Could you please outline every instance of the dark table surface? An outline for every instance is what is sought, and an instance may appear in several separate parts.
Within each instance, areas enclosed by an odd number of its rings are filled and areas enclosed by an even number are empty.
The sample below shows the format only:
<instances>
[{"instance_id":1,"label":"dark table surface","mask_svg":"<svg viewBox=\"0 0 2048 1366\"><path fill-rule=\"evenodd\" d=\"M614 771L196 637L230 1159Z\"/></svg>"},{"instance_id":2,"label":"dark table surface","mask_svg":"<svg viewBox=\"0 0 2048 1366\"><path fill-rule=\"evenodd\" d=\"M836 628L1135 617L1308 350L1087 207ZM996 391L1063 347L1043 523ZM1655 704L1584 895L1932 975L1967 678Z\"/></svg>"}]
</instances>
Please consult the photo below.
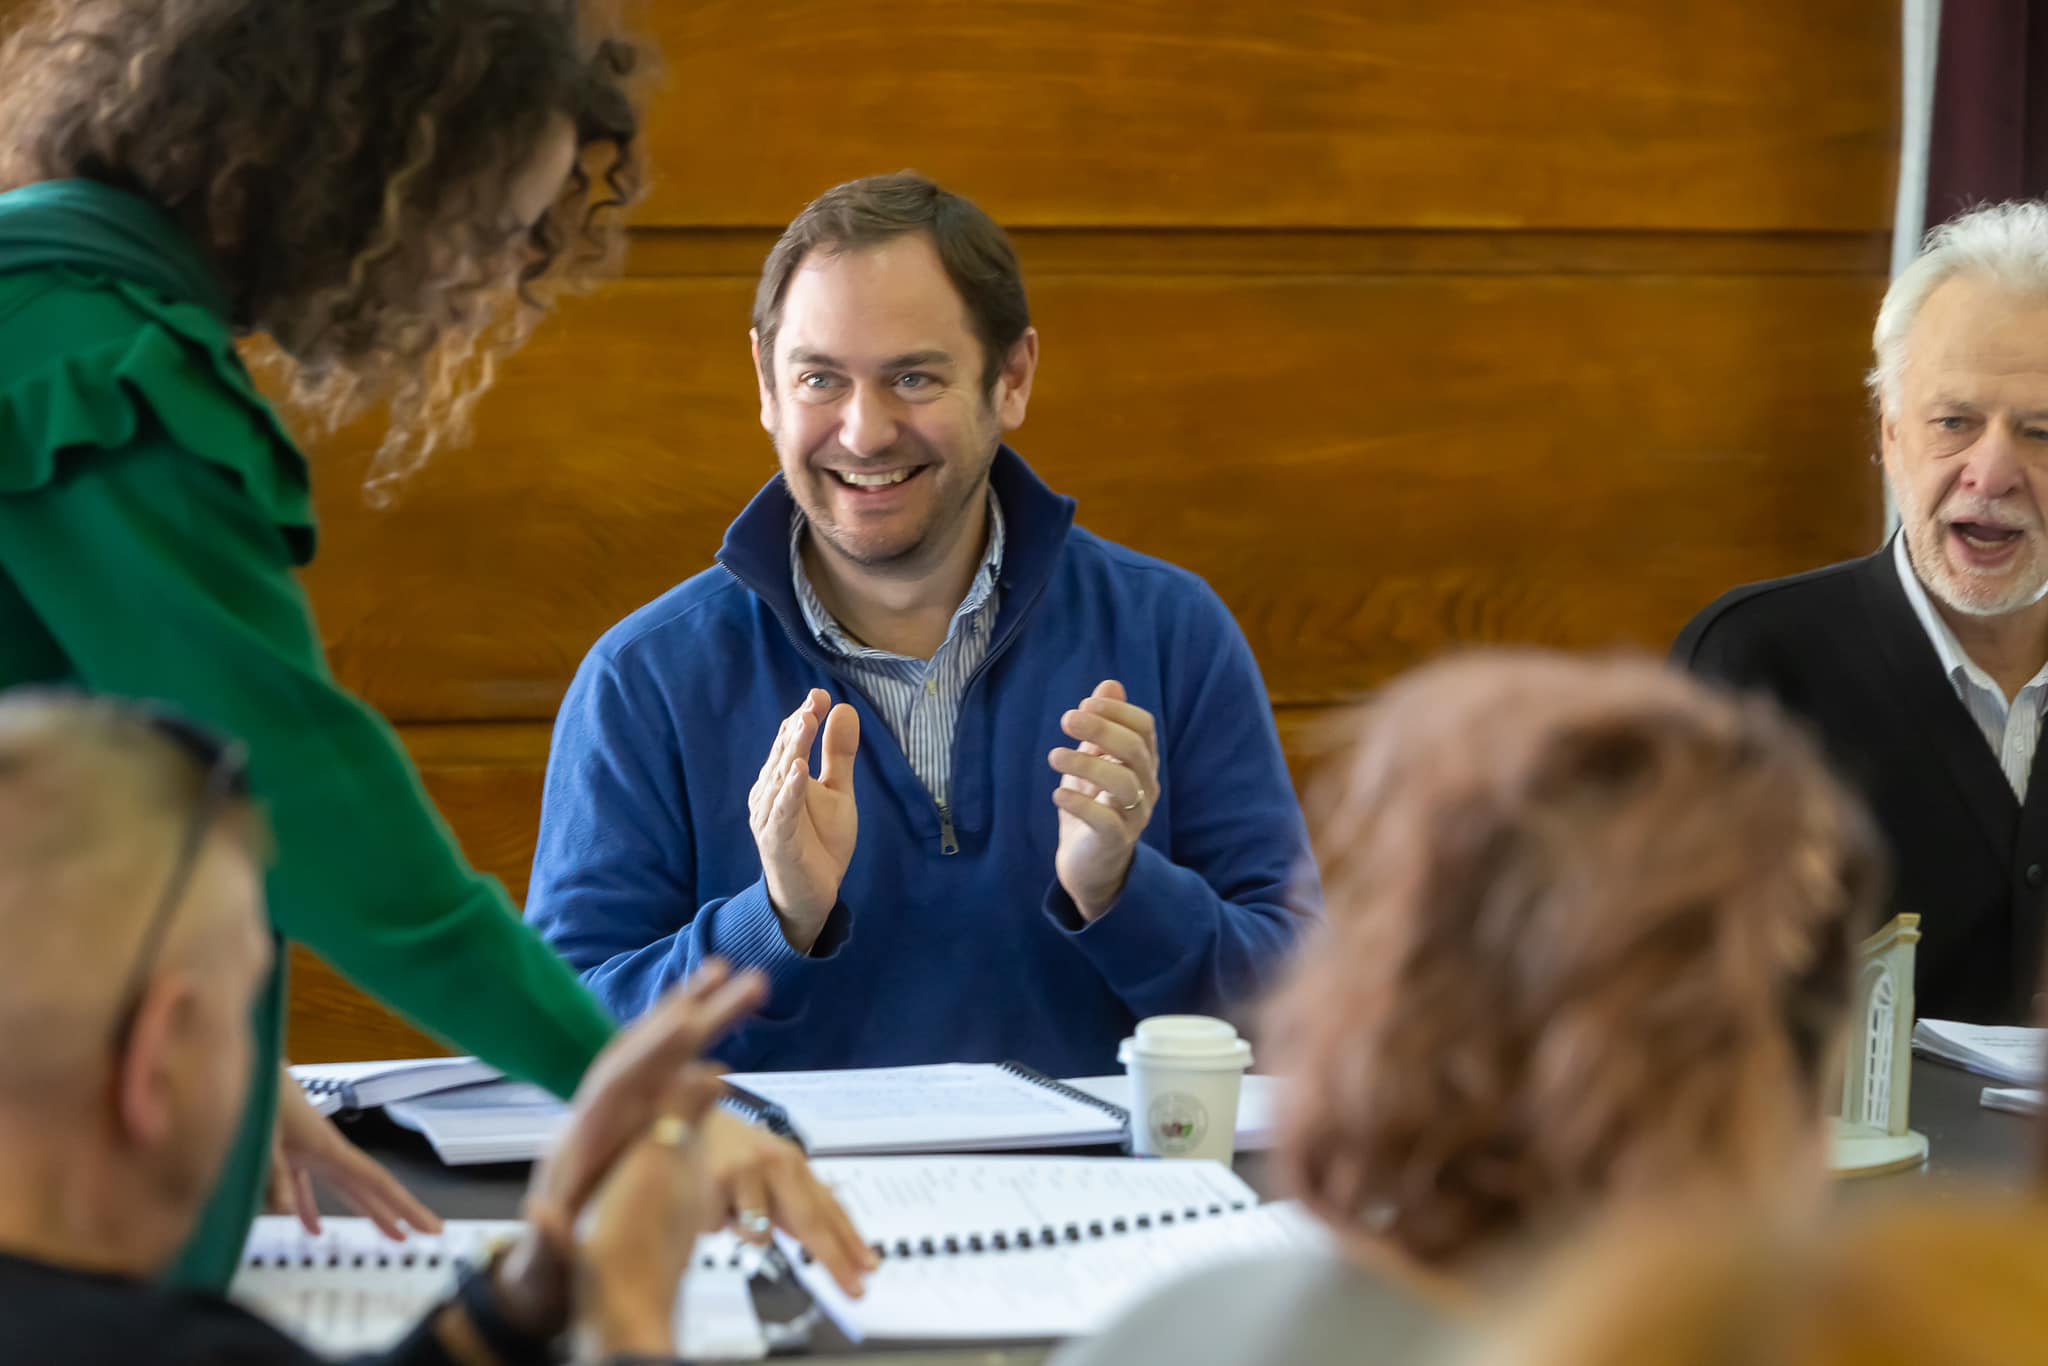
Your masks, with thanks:
<instances>
[{"instance_id":1,"label":"dark table surface","mask_svg":"<svg viewBox=\"0 0 2048 1366\"><path fill-rule=\"evenodd\" d=\"M2045 1121L1984 1109L1979 1101L1986 1079L1917 1057L1912 1065L1911 1126L1929 1137L1930 1161L1910 1172L1845 1182L1842 1189L1849 1198L1890 1198L1897 1195L1943 1197L1952 1191L1987 1188L2016 1191L2028 1185L2048 1134ZM380 1160L441 1216L453 1218L515 1218L528 1173L526 1163L445 1168L423 1139L374 1114L347 1120L344 1126L357 1143ZM907 1366L1016 1366L1044 1361L1047 1348L1015 1347L987 1350L856 1352L828 1322L818 1325L808 1358L828 1360L855 1354L865 1366L903 1363ZM1236 1171L1261 1194L1273 1194L1269 1164L1263 1153L1240 1154Z\"/></svg>"}]
</instances>

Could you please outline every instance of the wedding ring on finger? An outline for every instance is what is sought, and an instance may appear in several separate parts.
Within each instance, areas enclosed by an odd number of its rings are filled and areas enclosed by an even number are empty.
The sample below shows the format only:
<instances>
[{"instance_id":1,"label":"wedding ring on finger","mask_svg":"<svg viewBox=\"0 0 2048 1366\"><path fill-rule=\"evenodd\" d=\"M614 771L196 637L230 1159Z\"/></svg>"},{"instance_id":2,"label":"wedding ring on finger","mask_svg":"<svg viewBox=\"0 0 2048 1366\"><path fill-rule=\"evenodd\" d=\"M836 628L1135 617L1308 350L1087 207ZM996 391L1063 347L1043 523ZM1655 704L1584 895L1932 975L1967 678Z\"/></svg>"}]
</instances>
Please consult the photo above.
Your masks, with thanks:
<instances>
[{"instance_id":1,"label":"wedding ring on finger","mask_svg":"<svg viewBox=\"0 0 2048 1366\"><path fill-rule=\"evenodd\" d=\"M1136 811L1145 801L1145 791L1140 787L1138 794L1132 802L1119 808L1123 813L1128 814Z\"/></svg>"},{"instance_id":2,"label":"wedding ring on finger","mask_svg":"<svg viewBox=\"0 0 2048 1366\"><path fill-rule=\"evenodd\" d=\"M765 1212L757 1209L748 1209L737 1212L734 1222L739 1232L744 1236L765 1237L773 1231L773 1222Z\"/></svg>"},{"instance_id":3,"label":"wedding ring on finger","mask_svg":"<svg viewBox=\"0 0 2048 1366\"><path fill-rule=\"evenodd\" d=\"M647 1134L648 1141L663 1146L680 1149L689 1143L692 1133L691 1127L688 1122L676 1115L663 1115L656 1119Z\"/></svg>"}]
</instances>

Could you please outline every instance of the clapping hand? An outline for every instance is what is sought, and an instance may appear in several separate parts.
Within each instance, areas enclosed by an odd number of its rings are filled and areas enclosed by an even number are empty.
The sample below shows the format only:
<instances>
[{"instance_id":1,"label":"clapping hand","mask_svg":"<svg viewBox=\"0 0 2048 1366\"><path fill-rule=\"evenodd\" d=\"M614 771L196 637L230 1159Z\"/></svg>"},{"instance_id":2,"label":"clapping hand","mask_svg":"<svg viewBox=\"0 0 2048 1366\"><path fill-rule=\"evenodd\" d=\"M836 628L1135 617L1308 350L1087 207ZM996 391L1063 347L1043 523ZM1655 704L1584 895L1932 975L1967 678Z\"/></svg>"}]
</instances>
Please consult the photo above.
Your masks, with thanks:
<instances>
[{"instance_id":1,"label":"clapping hand","mask_svg":"<svg viewBox=\"0 0 2048 1366\"><path fill-rule=\"evenodd\" d=\"M858 830L852 772L859 744L859 715L849 704L832 705L828 693L813 689L801 707L783 722L749 797L750 826L757 845L770 898L790 945L808 953L833 910L855 847ZM822 765L817 777L810 776L810 754L822 731Z\"/></svg>"},{"instance_id":2,"label":"clapping hand","mask_svg":"<svg viewBox=\"0 0 2048 1366\"><path fill-rule=\"evenodd\" d=\"M1060 814L1055 866L1057 878L1084 920L1091 923L1107 913L1125 886L1139 839L1148 826L1159 795L1159 756L1156 725L1152 714L1130 703L1120 682L1109 680L1100 683L1088 698L1062 716L1061 729L1079 744L1050 751L1049 765L1062 776L1053 798Z\"/></svg>"}]
</instances>

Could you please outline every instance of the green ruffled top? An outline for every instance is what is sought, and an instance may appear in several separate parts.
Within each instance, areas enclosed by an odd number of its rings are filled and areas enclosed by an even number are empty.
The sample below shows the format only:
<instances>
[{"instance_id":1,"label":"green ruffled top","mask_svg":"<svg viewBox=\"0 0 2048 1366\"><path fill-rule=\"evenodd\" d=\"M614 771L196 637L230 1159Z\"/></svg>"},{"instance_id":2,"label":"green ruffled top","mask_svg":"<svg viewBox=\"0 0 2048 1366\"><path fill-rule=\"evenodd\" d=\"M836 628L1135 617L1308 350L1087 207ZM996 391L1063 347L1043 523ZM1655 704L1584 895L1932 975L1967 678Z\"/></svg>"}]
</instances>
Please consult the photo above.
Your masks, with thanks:
<instances>
[{"instance_id":1,"label":"green ruffled top","mask_svg":"<svg viewBox=\"0 0 2048 1366\"><path fill-rule=\"evenodd\" d=\"M334 680L296 571L313 557L316 537L306 460L236 354L229 296L192 241L149 202L99 184L68 180L0 194L0 686L57 685L168 702L203 724L244 739L279 851L266 890L277 935L309 946L364 989L453 1047L567 1096L613 1028L610 1018L558 958L524 927L501 886L468 865L391 728ZM263 1187L284 1033L286 980L281 962L255 1009L256 1055L247 1110L215 1195L175 1276L186 1284L220 1289L231 1277ZM107 972L124 972L138 945L107 944Z\"/></svg>"},{"instance_id":2,"label":"green ruffled top","mask_svg":"<svg viewBox=\"0 0 2048 1366\"><path fill-rule=\"evenodd\" d=\"M50 484L62 462L93 450L120 451L154 420L174 444L227 472L288 537L299 565L312 560L316 539L307 460L249 373L234 345L226 293L189 239L149 202L87 181L43 182L0 197L0 301L39 289L99 297L95 313L113 324L100 337L74 347L50 344L45 366L0 365L0 493L23 493Z\"/></svg>"}]
</instances>

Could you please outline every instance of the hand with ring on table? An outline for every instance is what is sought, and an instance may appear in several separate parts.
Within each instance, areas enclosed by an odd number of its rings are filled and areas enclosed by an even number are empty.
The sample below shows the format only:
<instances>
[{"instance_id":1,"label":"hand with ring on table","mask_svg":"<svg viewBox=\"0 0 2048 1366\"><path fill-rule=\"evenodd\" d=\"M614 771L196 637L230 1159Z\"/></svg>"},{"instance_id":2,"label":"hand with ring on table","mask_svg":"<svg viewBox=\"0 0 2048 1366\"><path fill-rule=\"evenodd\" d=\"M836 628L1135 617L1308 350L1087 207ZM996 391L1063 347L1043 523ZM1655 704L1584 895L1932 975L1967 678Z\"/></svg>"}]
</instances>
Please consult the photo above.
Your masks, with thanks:
<instances>
[{"instance_id":1,"label":"hand with ring on table","mask_svg":"<svg viewBox=\"0 0 2048 1366\"><path fill-rule=\"evenodd\" d=\"M714 959L618 1036L593 1063L575 1097L571 1120L560 1143L534 1170L525 1201L526 1226L518 1240L492 1263L487 1275L496 1312L514 1332L542 1341L573 1325L579 1349L599 1356L673 1353L676 1299L698 1234L727 1220L737 1201L763 1200L827 1264L849 1262L843 1235L829 1216L845 1217L801 1160L782 1153L772 1135L732 1135L726 1126L741 1123L712 1109L723 1088L716 1069L701 1062L704 1049L766 998L766 980L753 971L735 976ZM465 1342L463 1324L444 1321L444 1341ZM858 1289L858 1272L841 1277Z\"/></svg>"}]
</instances>

